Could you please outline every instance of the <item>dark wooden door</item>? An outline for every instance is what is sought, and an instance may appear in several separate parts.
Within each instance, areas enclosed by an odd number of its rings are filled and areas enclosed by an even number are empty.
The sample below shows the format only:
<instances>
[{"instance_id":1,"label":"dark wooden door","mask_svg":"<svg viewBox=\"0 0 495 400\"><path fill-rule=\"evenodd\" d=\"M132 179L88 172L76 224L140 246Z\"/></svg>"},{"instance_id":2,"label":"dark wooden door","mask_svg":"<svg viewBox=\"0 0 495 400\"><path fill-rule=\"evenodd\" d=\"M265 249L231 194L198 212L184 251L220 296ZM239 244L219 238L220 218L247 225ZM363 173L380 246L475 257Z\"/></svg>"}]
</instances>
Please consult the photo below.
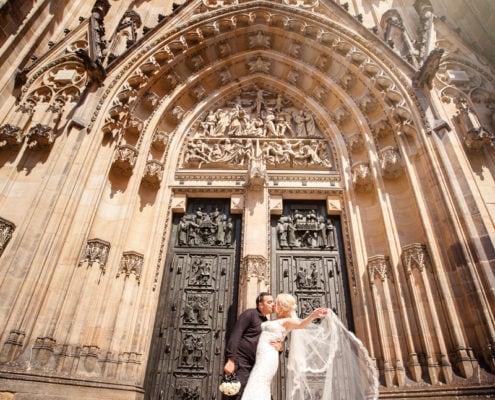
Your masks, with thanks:
<instances>
[{"instance_id":1,"label":"dark wooden door","mask_svg":"<svg viewBox=\"0 0 495 400\"><path fill-rule=\"evenodd\" d=\"M305 317L314 309L320 307L327 307L332 309L349 329L353 330L353 324L348 277L345 261L342 238L340 217L327 215L324 201L295 201L284 201L283 212L281 216L275 216L271 218L272 274L272 291L274 295L283 292L293 294L297 299L299 317ZM277 380L274 385L274 400L285 400L285 366L286 358L290 349L286 344L285 356L281 357L281 363Z\"/></svg>"},{"instance_id":2,"label":"dark wooden door","mask_svg":"<svg viewBox=\"0 0 495 400\"><path fill-rule=\"evenodd\" d=\"M171 237L166 260L145 383L145 398L151 400L211 400L219 397L218 387L223 371L226 334L236 318L241 220L239 215L230 215L230 199L189 199L187 214L174 215Z\"/></svg>"}]
</instances>

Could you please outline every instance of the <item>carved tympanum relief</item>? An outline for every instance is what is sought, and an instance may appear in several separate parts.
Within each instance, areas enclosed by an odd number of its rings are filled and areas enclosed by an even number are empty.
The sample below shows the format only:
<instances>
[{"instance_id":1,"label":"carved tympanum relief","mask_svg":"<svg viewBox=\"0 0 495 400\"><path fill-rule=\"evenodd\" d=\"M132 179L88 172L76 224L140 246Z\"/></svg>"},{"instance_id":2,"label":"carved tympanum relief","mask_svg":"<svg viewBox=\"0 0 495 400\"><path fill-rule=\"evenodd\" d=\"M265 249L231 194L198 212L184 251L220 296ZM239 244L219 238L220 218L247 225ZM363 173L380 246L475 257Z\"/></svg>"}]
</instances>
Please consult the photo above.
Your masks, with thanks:
<instances>
[{"instance_id":1,"label":"carved tympanum relief","mask_svg":"<svg viewBox=\"0 0 495 400\"><path fill-rule=\"evenodd\" d=\"M296 167L327 170L332 168L332 156L329 143L324 140L312 114L308 109L299 109L281 95L254 86L251 91L243 91L233 100L226 103L224 107L212 110L197 124L186 143L182 166L186 168L221 168L227 165L231 168L247 169L253 159L261 158L268 169Z\"/></svg>"}]
</instances>

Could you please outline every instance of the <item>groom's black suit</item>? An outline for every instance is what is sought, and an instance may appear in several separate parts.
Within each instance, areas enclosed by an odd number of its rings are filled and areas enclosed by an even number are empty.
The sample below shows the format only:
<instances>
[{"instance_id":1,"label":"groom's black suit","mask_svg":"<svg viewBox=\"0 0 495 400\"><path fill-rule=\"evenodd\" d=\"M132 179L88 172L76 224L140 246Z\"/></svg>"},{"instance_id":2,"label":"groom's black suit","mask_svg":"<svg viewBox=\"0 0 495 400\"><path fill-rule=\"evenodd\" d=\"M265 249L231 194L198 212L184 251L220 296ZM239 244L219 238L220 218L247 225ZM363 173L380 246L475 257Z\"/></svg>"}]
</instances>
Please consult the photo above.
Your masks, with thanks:
<instances>
[{"instance_id":1,"label":"groom's black suit","mask_svg":"<svg viewBox=\"0 0 495 400\"><path fill-rule=\"evenodd\" d=\"M235 325L228 342L226 350L226 355L227 359L231 359L235 362L236 368L236 373L237 377L241 383L241 389L237 396L231 398L237 400L241 399L244 388L247 383L251 371L255 363L257 345L261 332L261 323L268 320L265 316L261 314L257 308L248 309L241 313Z\"/></svg>"}]
</instances>

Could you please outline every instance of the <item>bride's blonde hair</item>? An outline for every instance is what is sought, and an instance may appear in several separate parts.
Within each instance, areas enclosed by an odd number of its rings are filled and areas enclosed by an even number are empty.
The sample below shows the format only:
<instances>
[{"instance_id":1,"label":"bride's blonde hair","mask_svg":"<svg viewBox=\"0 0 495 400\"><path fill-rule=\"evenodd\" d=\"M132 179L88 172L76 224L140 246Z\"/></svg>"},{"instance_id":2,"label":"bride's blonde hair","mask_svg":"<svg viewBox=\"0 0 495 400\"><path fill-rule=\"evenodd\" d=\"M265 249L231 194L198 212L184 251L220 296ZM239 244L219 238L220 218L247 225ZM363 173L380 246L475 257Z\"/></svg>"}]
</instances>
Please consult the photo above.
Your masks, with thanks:
<instances>
[{"instance_id":1,"label":"bride's blonde hair","mask_svg":"<svg viewBox=\"0 0 495 400\"><path fill-rule=\"evenodd\" d=\"M294 311L295 311L297 307L296 300L292 295L285 293L280 293L276 298L276 302L281 309L283 310L285 315L289 315Z\"/></svg>"}]
</instances>

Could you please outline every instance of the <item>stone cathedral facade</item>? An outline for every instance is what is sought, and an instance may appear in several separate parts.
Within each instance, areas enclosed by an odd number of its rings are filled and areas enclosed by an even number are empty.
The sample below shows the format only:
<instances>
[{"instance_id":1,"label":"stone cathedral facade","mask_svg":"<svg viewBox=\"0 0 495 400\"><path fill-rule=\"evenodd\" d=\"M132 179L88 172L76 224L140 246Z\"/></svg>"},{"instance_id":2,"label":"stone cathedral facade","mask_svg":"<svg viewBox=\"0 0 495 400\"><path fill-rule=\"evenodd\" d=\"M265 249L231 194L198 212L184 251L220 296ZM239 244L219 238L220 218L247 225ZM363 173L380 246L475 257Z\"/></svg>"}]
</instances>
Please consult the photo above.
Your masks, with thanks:
<instances>
[{"instance_id":1,"label":"stone cathedral facade","mask_svg":"<svg viewBox=\"0 0 495 400\"><path fill-rule=\"evenodd\" d=\"M252 305L259 290L295 293L301 317L317 306L330 307L364 343L380 374L380 399L487 398L495 394L495 78L493 39L483 38L483 21L494 21L491 1L464 2L437 0L260 0L190 0L176 4L169 0L0 1L1 41L0 60L0 400L72 399L220 400L217 388L222 376L226 340L239 312ZM274 399L285 400L283 367L290 348L286 343L279 375L273 385Z\"/></svg>"}]
</instances>

